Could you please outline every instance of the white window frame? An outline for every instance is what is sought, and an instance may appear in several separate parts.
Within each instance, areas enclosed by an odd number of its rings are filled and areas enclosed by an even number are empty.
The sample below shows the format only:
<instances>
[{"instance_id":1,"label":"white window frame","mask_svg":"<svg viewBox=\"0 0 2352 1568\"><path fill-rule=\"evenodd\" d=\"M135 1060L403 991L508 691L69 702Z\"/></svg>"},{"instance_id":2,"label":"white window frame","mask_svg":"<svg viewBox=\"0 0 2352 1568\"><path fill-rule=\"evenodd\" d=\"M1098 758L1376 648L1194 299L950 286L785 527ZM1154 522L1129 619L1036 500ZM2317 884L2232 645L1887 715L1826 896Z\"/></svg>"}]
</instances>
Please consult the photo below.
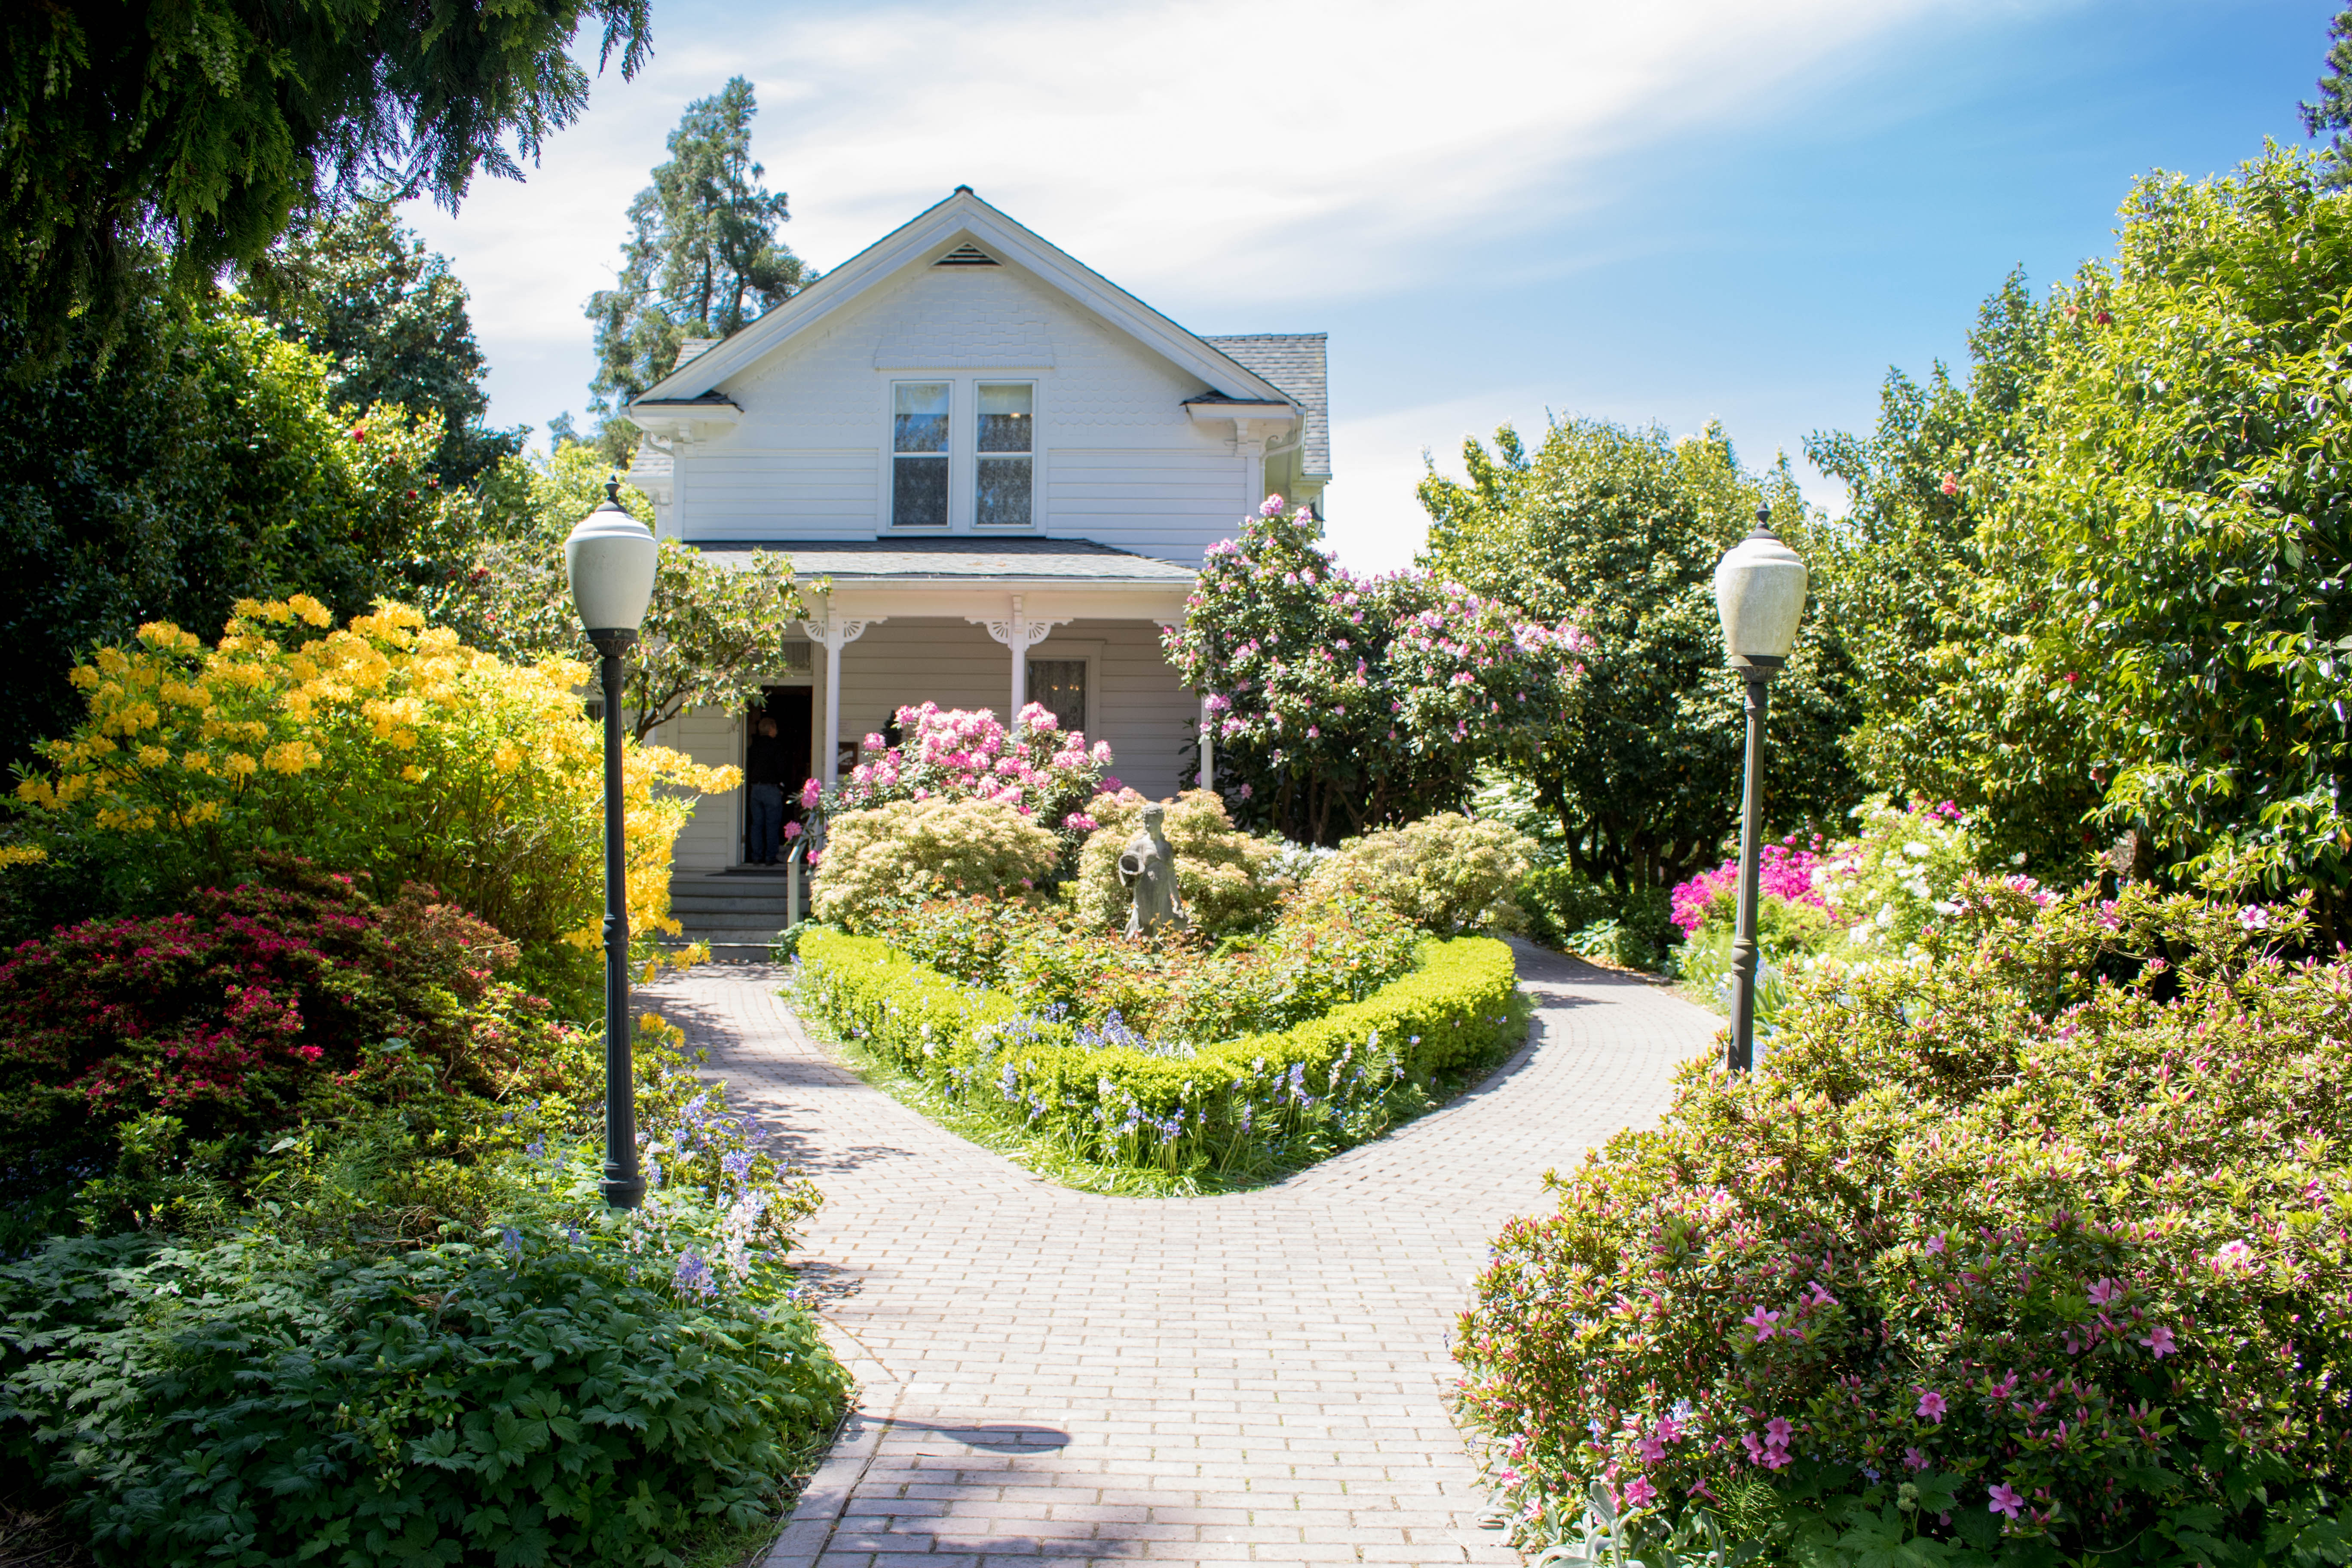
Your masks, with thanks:
<instances>
[{"instance_id":1,"label":"white window frame","mask_svg":"<svg viewBox=\"0 0 2352 1568\"><path fill-rule=\"evenodd\" d=\"M970 479L966 487L971 510L971 530L992 536L1008 536L1036 530L1040 498L1041 450L1038 382L1033 377L997 377L976 375L971 379L971 462ZM1024 456L1028 458L1031 481L1029 516L1021 523L981 525L978 516L980 463L990 455L979 451L980 416L978 406L980 386L1019 386L1027 388L1030 395L1030 448L1026 454L996 454L1003 457Z\"/></svg>"},{"instance_id":2,"label":"white window frame","mask_svg":"<svg viewBox=\"0 0 2352 1568\"><path fill-rule=\"evenodd\" d=\"M929 536L950 533L1002 538L1042 533L1048 455L1043 428L1045 384L1034 374L961 371L928 373L893 370L883 379L883 440L880 451L880 501L884 533ZM1031 509L1025 524L978 524L978 386L983 383L992 385L1025 385L1031 390ZM900 386L941 384L949 385L948 500L946 526L899 523L896 515L895 391Z\"/></svg>"},{"instance_id":3,"label":"white window frame","mask_svg":"<svg viewBox=\"0 0 2352 1568\"><path fill-rule=\"evenodd\" d=\"M1029 660L1068 661L1084 663L1088 722L1085 730L1089 745L1102 737L1097 725L1102 715L1104 697L1099 679L1105 643L1100 640L1049 637L1031 649L1026 656ZM990 531L1012 533L1014 530Z\"/></svg>"},{"instance_id":4,"label":"white window frame","mask_svg":"<svg viewBox=\"0 0 2352 1568\"><path fill-rule=\"evenodd\" d=\"M960 390L957 379L950 374L894 376L887 382L886 395L884 458L886 483L884 492L890 531L919 535L932 535L959 531L958 506L959 427L966 422L959 418ZM939 524L900 522L896 510L898 466L902 456L929 460L928 455L900 454L896 447L897 392L902 387L944 385L947 390L949 432L945 449L939 459L946 472L945 514Z\"/></svg>"}]
</instances>

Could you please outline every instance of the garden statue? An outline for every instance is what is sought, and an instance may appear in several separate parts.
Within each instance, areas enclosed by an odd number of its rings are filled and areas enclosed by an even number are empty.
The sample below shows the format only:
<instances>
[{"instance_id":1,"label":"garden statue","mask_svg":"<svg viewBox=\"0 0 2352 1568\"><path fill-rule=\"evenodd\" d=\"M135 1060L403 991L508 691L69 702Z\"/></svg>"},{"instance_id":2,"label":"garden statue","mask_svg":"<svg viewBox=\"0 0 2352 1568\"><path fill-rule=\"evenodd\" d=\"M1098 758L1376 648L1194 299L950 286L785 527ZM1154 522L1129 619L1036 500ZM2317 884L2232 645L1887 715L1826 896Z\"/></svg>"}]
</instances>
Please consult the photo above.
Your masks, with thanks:
<instances>
[{"instance_id":1,"label":"garden statue","mask_svg":"<svg viewBox=\"0 0 2352 1568\"><path fill-rule=\"evenodd\" d=\"M1130 936L1150 932L1163 926L1182 930L1187 923L1178 890L1174 854L1163 829L1166 806L1154 802L1142 807L1142 826L1129 841L1117 863L1122 885L1132 889L1133 900L1126 931Z\"/></svg>"}]
</instances>

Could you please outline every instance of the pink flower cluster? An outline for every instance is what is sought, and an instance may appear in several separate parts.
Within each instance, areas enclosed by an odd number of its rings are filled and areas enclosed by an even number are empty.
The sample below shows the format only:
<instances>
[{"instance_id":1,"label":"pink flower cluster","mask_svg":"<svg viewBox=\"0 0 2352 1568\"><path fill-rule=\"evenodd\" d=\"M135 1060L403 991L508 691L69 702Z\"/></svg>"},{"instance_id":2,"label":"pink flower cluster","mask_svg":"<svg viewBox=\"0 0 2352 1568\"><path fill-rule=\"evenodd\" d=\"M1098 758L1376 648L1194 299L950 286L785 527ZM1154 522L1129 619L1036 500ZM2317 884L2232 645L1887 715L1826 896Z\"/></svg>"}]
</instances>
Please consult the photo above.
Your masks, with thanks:
<instances>
[{"instance_id":1,"label":"pink flower cluster","mask_svg":"<svg viewBox=\"0 0 2352 1568\"><path fill-rule=\"evenodd\" d=\"M1759 895L1829 910L1829 906L1814 882L1814 871L1822 860L1810 849L1797 847L1793 837L1782 844L1763 846L1759 854ZM1719 894L1738 889L1738 865L1735 858L1675 887L1671 892L1672 921L1687 935L1694 935L1706 924L1708 909Z\"/></svg>"},{"instance_id":2,"label":"pink flower cluster","mask_svg":"<svg viewBox=\"0 0 2352 1568\"><path fill-rule=\"evenodd\" d=\"M879 732L864 737L865 756L836 788L824 792L813 779L803 794L803 804L832 813L874 806L898 800L980 799L994 801L1075 834L1089 830L1094 823L1085 808L1097 795L1118 786L1107 773L1113 757L1108 742L1089 744L1082 731L1063 732L1054 713L1038 703L1025 705L1016 730L1008 731L991 710L944 710L929 701L898 710L896 721L908 739L892 748Z\"/></svg>"}]
</instances>

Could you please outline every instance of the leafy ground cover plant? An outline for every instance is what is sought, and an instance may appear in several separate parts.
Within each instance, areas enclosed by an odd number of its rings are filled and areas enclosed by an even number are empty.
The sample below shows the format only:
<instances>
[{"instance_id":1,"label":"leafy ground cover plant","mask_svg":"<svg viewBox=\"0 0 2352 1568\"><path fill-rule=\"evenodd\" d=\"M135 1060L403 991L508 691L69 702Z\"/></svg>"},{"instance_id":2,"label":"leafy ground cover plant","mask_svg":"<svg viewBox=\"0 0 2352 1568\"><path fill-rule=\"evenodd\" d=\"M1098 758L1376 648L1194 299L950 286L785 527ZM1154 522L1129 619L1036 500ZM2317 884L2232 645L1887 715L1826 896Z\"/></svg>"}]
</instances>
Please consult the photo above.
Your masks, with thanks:
<instances>
[{"instance_id":1,"label":"leafy ground cover plant","mask_svg":"<svg viewBox=\"0 0 2352 1568\"><path fill-rule=\"evenodd\" d=\"M108 1563L215 1563L225 1540L255 1563L328 1560L365 1565L442 1562L670 1563L698 1536L772 1520L779 1488L810 1462L840 1408L847 1380L816 1336L782 1257L818 1194L757 1146L761 1131L697 1071L674 1030L649 1017L637 1040L645 1205L619 1214L602 1204L595 1065L584 1047L561 1062L565 1089L472 1129L479 1145L464 1164L425 1144L394 1110L305 1127L271 1148L249 1185L257 1198L182 1209L180 1228L52 1240L0 1270L0 1444L22 1461Z\"/></svg>"},{"instance_id":2,"label":"leafy ground cover plant","mask_svg":"<svg viewBox=\"0 0 2352 1568\"><path fill-rule=\"evenodd\" d=\"M1290 887L1279 846L1233 827L1223 798L1209 790L1185 791L1168 805L1162 829L1175 852L1179 890L1192 928L1220 937L1255 930L1272 916ZM1085 840L1068 893L1080 915L1100 927L1124 930L1132 897L1119 879L1116 862L1139 827L1146 797L1129 788L1097 796L1087 810L1097 827Z\"/></svg>"},{"instance_id":3,"label":"leafy ground cover plant","mask_svg":"<svg viewBox=\"0 0 2352 1568\"><path fill-rule=\"evenodd\" d=\"M1286 1027L1362 998L1411 970L1423 933L1376 902L1349 895L1314 902L1293 902L1262 936L1230 938L1212 945L1197 932L1168 932L1133 938L1055 909L977 897L895 909L876 922L872 932L942 974L1015 998L1045 1023L1068 1026L1078 1044L1114 1043L1156 1054L1184 1057L1215 1041Z\"/></svg>"},{"instance_id":4,"label":"leafy ground cover plant","mask_svg":"<svg viewBox=\"0 0 2352 1568\"><path fill-rule=\"evenodd\" d=\"M1504 823L1472 819L1455 812L1441 812L1396 828L1385 829L1344 842L1337 853L1319 863L1306 885L1309 899L1327 899L1342 891L1381 901L1420 928L1443 937L1477 931L1517 931L1526 921L1514 894L1534 862L1534 845Z\"/></svg>"},{"instance_id":5,"label":"leafy ground cover plant","mask_svg":"<svg viewBox=\"0 0 2352 1568\"><path fill-rule=\"evenodd\" d=\"M435 887L520 946L527 982L573 1014L593 1011L602 927L601 738L579 702L587 668L564 660L518 668L468 647L404 606L391 605L334 630L322 605L299 595L279 604L245 601L215 647L171 625L149 624L131 647L102 647L73 675L89 707L72 735L42 744L45 770L22 778L15 793L46 862L0 869L10 895L34 902L59 863L102 865L88 913L164 912L198 886L231 885L262 851L292 851L340 870L369 870L383 889L413 880ZM634 933L676 932L666 910L670 850L698 792L733 787L736 769L703 769L673 751L631 746L625 763L627 897Z\"/></svg>"},{"instance_id":6,"label":"leafy ground cover plant","mask_svg":"<svg viewBox=\"0 0 2352 1568\"><path fill-rule=\"evenodd\" d=\"M1427 1106L1450 1085L1489 1067L1525 1033L1509 948L1483 937L1422 943L1412 970L1367 995L1277 1032L1243 1036L1181 1055L1159 1055L1098 1034L1087 1042L1067 1020L1039 1016L1028 1000L960 981L919 963L883 941L814 929L801 940L793 985L799 1006L855 1046L887 1059L947 1103L1085 1162L1166 1177L1160 1191L1198 1191L1202 1182L1256 1175L1306 1163L1371 1137Z\"/></svg>"},{"instance_id":7,"label":"leafy ground cover plant","mask_svg":"<svg viewBox=\"0 0 2352 1568\"><path fill-rule=\"evenodd\" d=\"M1460 1415L1492 1441L1487 1465L1525 1541L1551 1542L1600 1519L1618 1548L1652 1561L1716 1529L1750 1561L1834 1564L2252 1564L2339 1561L2352 1437L2342 1380L2352 1355L2352 1172L2340 1143L2352 1094L2352 960L2291 959L2311 934L2300 910L2166 898L2136 885L2110 904L2089 889L2056 901L2002 881L1970 879L1906 963L1876 962L1798 979L1772 1053L1745 1078L1693 1063L1658 1130L1622 1134L1555 1184L1559 1212L1507 1226L1459 1329Z\"/></svg>"}]
</instances>

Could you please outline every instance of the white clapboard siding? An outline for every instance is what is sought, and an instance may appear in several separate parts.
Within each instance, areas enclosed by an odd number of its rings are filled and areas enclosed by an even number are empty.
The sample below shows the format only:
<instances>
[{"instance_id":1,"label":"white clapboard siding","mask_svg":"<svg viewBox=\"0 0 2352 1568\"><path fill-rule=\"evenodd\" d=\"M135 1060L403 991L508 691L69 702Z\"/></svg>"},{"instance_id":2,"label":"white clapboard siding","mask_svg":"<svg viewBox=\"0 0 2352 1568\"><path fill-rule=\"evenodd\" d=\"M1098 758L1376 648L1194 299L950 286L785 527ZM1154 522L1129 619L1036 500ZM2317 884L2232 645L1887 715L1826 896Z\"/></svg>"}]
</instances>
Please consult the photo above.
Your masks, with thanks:
<instances>
[{"instance_id":1,"label":"white clapboard siding","mask_svg":"<svg viewBox=\"0 0 2352 1568\"><path fill-rule=\"evenodd\" d=\"M878 457L873 448L695 456L680 464L680 481L688 538L719 540L871 538L878 506Z\"/></svg>"},{"instance_id":2,"label":"white clapboard siding","mask_svg":"<svg viewBox=\"0 0 2352 1568\"><path fill-rule=\"evenodd\" d=\"M1081 537L1186 564L1197 564L1209 544L1237 533L1242 516L1255 503L1244 500L1245 469L1242 461L1220 451L1140 451L1055 447L1048 456L1046 517L1049 531L1061 536Z\"/></svg>"}]
</instances>

